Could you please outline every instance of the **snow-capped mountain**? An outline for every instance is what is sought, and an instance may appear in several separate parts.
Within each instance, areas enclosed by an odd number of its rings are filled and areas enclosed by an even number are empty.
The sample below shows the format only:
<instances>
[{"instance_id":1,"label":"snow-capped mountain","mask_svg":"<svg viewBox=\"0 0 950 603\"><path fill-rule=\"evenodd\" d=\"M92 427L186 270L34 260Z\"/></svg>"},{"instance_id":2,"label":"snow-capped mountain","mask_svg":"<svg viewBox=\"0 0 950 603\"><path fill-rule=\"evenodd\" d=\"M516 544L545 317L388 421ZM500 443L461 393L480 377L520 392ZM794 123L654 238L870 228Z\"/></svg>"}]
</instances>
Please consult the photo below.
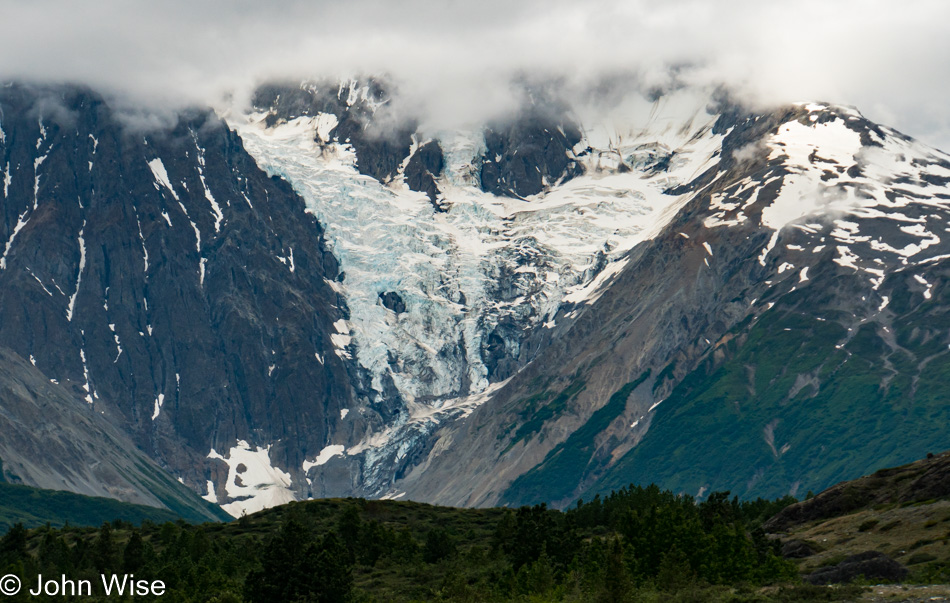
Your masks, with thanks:
<instances>
[{"instance_id":1,"label":"snow-capped mountain","mask_svg":"<svg viewBox=\"0 0 950 603\"><path fill-rule=\"evenodd\" d=\"M223 494L229 468L208 454L239 448L244 440L256 458L304 458L303 450L321 447L359 383L333 351L332 324L342 318L344 305L331 285L338 273L336 260L325 250L320 227L286 183L268 178L244 151L239 138L205 110L182 116L175 129L144 132L126 124L96 93L72 88L37 89L14 85L0 90L0 163L3 167L3 250L0 271L0 341L82 402L87 413L100 415L132 436L139 448L211 501L219 485ZM293 497L287 490L268 489L264 499L274 502Z\"/></svg>"},{"instance_id":2,"label":"snow-capped mountain","mask_svg":"<svg viewBox=\"0 0 950 603\"><path fill-rule=\"evenodd\" d=\"M428 434L444 421L464 417L546 346L558 326L571 323L571 314L554 320L559 308L594 298L604 283L624 266L623 255L670 220L686 196L664 194L668 189L690 182L713 163L723 136L712 132L716 116L707 113L708 97L686 93L636 107L646 120L633 126L599 122L583 129L561 116L527 114L524 125L498 132L435 132L426 140L415 132L387 163L397 169L381 178L356 175L362 158L382 140L382 154L395 148L385 138L356 141L353 131L341 138L340 128L360 112L373 115L371 87L352 82L337 88L307 87L273 94L273 105L255 113L229 118L229 124L242 138L248 151L268 173L286 179L307 202L307 208L326 229L326 237L345 277L336 287L348 304L349 318L335 325L338 356L353 360L372 375L372 388L399 400L398 418L357 442L334 440L327 447L340 456L362 456L363 485L373 494L384 494L392 478L392 470L425 448ZM422 149L434 149L442 168L432 174L435 194L412 190L410 167ZM520 161L518 154L530 153L526 166L547 174L534 194L518 199L514 191L535 191L508 164ZM552 166L543 164L551 146L560 150ZM329 459L322 450L320 458L305 460L306 469ZM485 140L493 137L507 140L492 151ZM487 183L488 166L497 174L513 174ZM500 185L511 195L495 194Z\"/></svg>"},{"instance_id":3,"label":"snow-capped mountain","mask_svg":"<svg viewBox=\"0 0 950 603\"><path fill-rule=\"evenodd\" d=\"M945 437L932 426L947 416L939 385L950 357L950 342L939 292L948 256L948 156L867 121L851 108L807 103L762 115L723 114L716 128L726 133L718 163L678 191L689 199L660 233L625 256L626 266L599 298L584 306L569 331L465 424L443 430L435 438L467 442L465 477L449 468L464 461L451 448L426 460L425 468L400 483L411 497L423 492L437 500L456 504L519 503L546 500L566 504L580 496L636 482L656 482L699 496L711 490L728 489L745 496L794 494L823 487L844 475L860 474L887 459L899 462L947 445Z\"/></svg>"},{"instance_id":4,"label":"snow-capped mountain","mask_svg":"<svg viewBox=\"0 0 950 603\"><path fill-rule=\"evenodd\" d=\"M684 87L630 98L603 115L532 94L517 115L462 131L429 131L414 119L393 120L384 83L353 80L338 84L268 85L257 90L251 110L184 115L173 130L139 132L122 123L99 97L87 90L7 88L0 95L0 158L4 183L0 292L0 342L131 435L138 446L191 487L235 515L296 498L333 495L400 496L462 505L570 500L629 480L654 481L695 494L728 487L747 495L815 489L869 467L922 456L917 448L940 447L942 434L924 429L948 413L931 390L950 348L940 309L950 181L949 158L843 107L813 102L753 114L717 91ZM857 447L857 440L877 441L888 429L923 433L913 445ZM874 416L900 418L900 428L855 419ZM867 406L843 405L857 395Z\"/></svg>"}]
</instances>

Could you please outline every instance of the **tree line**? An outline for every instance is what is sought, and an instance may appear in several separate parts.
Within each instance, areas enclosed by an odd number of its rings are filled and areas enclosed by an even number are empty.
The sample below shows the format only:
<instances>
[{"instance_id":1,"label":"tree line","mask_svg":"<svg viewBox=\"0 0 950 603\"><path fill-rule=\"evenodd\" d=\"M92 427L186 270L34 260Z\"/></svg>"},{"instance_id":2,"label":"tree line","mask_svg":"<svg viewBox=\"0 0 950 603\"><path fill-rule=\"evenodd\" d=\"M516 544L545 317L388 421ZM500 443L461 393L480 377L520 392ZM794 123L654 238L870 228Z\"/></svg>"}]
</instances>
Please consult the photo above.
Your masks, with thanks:
<instances>
[{"instance_id":1,"label":"tree line","mask_svg":"<svg viewBox=\"0 0 950 603\"><path fill-rule=\"evenodd\" d=\"M168 591L154 600L194 602L263 603L286 601L326 603L374 601L628 601L653 595L754 587L767 584L799 582L796 567L779 556L776 542L767 538L760 524L794 499L745 501L717 492L700 502L651 486L632 486L560 512L541 505L511 509L451 509L407 502L344 499L293 503L224 524L150 523L107 522L97 529L76 527L24 529L17 525L0 539L0 574L18 574L26 585L37 575L99 580L99 573L134 574L136 579L162 580ZM11 601L30 600L25 589Z\"/></svg>"}]
</instances>

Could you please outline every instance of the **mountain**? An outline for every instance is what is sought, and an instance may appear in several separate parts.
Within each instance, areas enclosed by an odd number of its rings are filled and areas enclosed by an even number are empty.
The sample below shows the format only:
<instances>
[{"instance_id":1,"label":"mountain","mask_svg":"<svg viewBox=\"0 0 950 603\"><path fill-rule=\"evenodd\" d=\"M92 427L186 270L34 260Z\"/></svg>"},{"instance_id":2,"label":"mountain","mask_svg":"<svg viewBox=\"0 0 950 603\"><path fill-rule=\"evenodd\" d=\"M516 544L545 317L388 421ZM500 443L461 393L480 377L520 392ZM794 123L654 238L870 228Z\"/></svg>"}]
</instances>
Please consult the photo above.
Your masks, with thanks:
<instances>
[{"instance_id":1,"label":"mountain","mask_svg":"<svg viewBox=\"0 0 950 603\"><path fill-rule=\"evenodd\" d=\"M84 517L100 518L95 524L110 518L92 511L93 501L108 497L135 504L125 506L115 503L110 508L117 513L116 517L157 518L181 517L190 521L218 521L228 517L224 512L179 483L134 445L129 437L81 400L71 395L59 384L51 381L34 366L8 349L0 347L0 482L4 504L16 508L16 514L8 507L3 515L15 515L28 522L69 520L76 523ZM49 490L62 490L101 498L91 499ZM21 484L37 486L48 490L28 489ZM143 505L154 508L145 513Z\"/></svg>"},{"instance_id":2,"label":"mountain","mask_svg":"<svg viewBox=\"0 0 950 603\"><path fill-rule=\"evenodd\" d=\"M525 86L523 105L511 116L465 130L439 131L400 109L397 90L381 79L273 84L259 87L248 110L185 110L173 125L147 127L88 89L13 85L0 89L0 166L5 169L0 265L0 342L112 425L167 471L233 515L301 498L336 496L400 497L466 506L550 502L558 506L632 483L654 483L696 496L725 488L743 497L795 495L948 447L941 382L950 353L943 285L950 157L867 119L854 109L820 102L752 111L722 91L679 86L627 95L617 105L570 106L550 88Z\"/></svg>"},{"instance_id":3,"label":"mountain","mask_svg":"<svg viewBox=\"0 0 950 603\"><path fill-rule=\"evenodd\" d=\"M325 250L321 228L286 183L266 176L244 150L239 138L207 110L183 114L174 128L142 131L93 92L75 88L33 88L15 85L1 89L0 164L4 166L3 253L0 263L0 341L72 395L82 398L90 410L128 434L136 447L209 500L262 497L271 504L292 499L290 476L271 465L277 457L299 465L308 446L319 448L357 395L358 376L351 376L332 345L333 323L345 317L345 305L332 286L338 275L336 259ZM254 490L250 475L264 474L275 483L265 493Z\"/></svg>"},{"instance_id":4,"label":"mountain","mask_svg":"<svg viewBox=\"0 0 950 603\"><path fill-rule=\"evenodd\" d=\"M226 117L262 169L291 183L323 226L344 277L338 285L351 313L337 332L342 352L372 375L372 388L383 392L400 410L384 428L351 441L339 436L304 468L316 485L342 470L358 473L361 492L371 496L400 495L392 480L408 476L433 449L433 431L464 418L543 354L577 316L558 309L588 298L623 267L625 254L673 216L684 198L663 194L670 186L682 186L715 162L723 134L713 131L717 116L706 111L710 98L687 92L662 100L636 99L630 110L645 120L631 137L613 124L598 124L585 134L565 106L541 95L533 96L511 121L489 124L482 130L439 132L388 130L387 95L378 82L349 81L339 85L269 86L258 91L252 113ZM434 187L413 187L428 175Z\"/></svg>"},{"instance_id":5,"label":"mountain","mask_svg":"<svg viewBox=\"0 0 950 603\"><path fill-rule=\"evenodd\" d=\"M948 156L867 121L850 108L810 103L761 115L722 114L714 130L724 133L720 161L686 185L672 190L687 197L682 209L657 236L633 249L625 258L626 266L591 303L561 309L555 319L580 313L567 332L491 401L460 426L445 428L438 437L466 442L464 455L445 450L404 486L409 496L437 492L436 500L458 504L521 503L547 499L562 504L628 483L657 483L697 496L712 490L730 490L744 497L803 494L888 464L903 462L947 445L939 426L949 412L940 395L949 350L942 283L945 272Z\"/></svg>"}]
</instances>

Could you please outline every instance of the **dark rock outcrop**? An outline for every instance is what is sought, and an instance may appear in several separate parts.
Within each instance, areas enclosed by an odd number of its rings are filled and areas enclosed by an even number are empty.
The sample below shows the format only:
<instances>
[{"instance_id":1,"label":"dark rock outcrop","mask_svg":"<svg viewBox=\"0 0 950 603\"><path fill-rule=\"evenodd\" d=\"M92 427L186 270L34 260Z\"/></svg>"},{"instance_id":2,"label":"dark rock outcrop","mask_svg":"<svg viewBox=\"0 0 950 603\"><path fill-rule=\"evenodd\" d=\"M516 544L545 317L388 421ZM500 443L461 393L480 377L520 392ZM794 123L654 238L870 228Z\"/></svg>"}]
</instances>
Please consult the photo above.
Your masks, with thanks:
<instances>
[{"instance_id":1,"label":"dark rock outcrop","mask_svg":"<svg viewBox=\"0 0 950 603\"><path fill-rule=\"evenodd\" d=\"M337 119L337 124L329 133L329 140L350 145L356 154L356 167L361 174L370 176L384 183L389 182L398 172L400 166L410 154L412 137L417 125L414 119L391 115L381 110L389 96L385 84L379 80L370 79L365 82L353 81L339 86L324 82L317 86L302 87L298 84L268 84L257 89L252 100L253 107L268 112L266 124L270 126L304 116L315 116L321 113L333 114ZM427 188L412 188L425 192L429 193ZM437 175L441 168L430 173Z\"/></svg>"},{"instance_id":2,"label":"dark rock outcrop","mask_svg":"<svg viewBox=\"0 0 950 603\"><path fill-rule=\"evenodd\" d=\"M407 185L413 191L425 192L438 212L446 210L439 201L439 191L436 180L441 176L444 165L444 159L441 147L437 141L429 141L418 148L409 160L405 169L405 177Z\"/></svg>"},{"instance_id":3,"label":"dark rock outcrop","mask_svg":"<svg viewBox=\"0 0 950 603\"><path fill-rule=\"evenodd\" d=\"M583 169L571 154L573 148L582 138L579 127L565 118L557 119L541 113L521 115L510 122L494 124L484 131L486 150L483 155L480 179L482 189L496 195L522 198L540 193L556 183L566 181L582 173Z\"/></svg>"},{"instance_id":4,"label":"dark rock outcrop","mask_svg":"<svg viewBox=\"0 0 950 603\"><path fill-rule=\"evenodd\" d=\"M379 294L379 297L383 306L397 314L402 313L406 311L406 306L402 297L396 292L385 292Z\"/></svg>"},{"instance_id":5,"label":"dark rock outcrop","mask_svg":"<svg viewBox=\"0 0 950 603\"><path fill-rule=\"evenodd\" d=\"M870 580L879 581L898 582L906 578L909 572L904 566L882 553L875 551L869 551L850 556L836 566L821 568L808 575L805 579L809 583L817 585L849 583L860 577Z\"/></svg>"},{"instance_id":6,"label":"dark rock outcrop","mask_svg":"<svg viewBox=\"0 0 950 603\"><path fill-rule=\"evenodd\" d=\"M781 553L782 557L789 559L796 559L809 557L815 554L816 550L809 544L801 540L790 540L782 544Z\"/></svg>"}]
</instances>

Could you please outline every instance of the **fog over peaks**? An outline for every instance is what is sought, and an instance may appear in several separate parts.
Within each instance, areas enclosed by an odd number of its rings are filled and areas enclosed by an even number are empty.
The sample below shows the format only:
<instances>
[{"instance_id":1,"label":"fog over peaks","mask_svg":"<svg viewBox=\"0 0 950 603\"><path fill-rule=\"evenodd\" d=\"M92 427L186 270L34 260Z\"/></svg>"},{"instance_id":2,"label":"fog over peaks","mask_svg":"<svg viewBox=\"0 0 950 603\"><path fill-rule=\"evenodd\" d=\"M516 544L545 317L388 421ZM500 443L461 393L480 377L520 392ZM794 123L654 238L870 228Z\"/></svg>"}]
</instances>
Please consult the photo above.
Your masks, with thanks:
<instances>
[{"instance_id":1,"label":"fog over peaks","mask_svg":"<svg viewBox=\"0 0 950 603\"><path fill-rule=\"evenodd\" d=\"M129 102L158 110L193 104L220 104L227 98L246 98L253 87L266 80L335 78L355 74L385 74L400 86L400 92L438 128L477 122L511 109L519 101L510 81L524 75L563 81L566 89L579 90L602 81L662 82L671 66L679 67L682 79L699 84L725 83L752 101L771 104L804 100L821 100L855 105L871 119L893 126L936 146L950 150L950 35L950 4L935 0L809 0L764 2L748 0L651 0L570 2L563 0L402 1L360 0L346 2L282 0L267 3L238 0L223 2L116 0L9 0L4 3L4 34L0 39L0 79L84 83Z\"/></svg>"}]
</instances>

